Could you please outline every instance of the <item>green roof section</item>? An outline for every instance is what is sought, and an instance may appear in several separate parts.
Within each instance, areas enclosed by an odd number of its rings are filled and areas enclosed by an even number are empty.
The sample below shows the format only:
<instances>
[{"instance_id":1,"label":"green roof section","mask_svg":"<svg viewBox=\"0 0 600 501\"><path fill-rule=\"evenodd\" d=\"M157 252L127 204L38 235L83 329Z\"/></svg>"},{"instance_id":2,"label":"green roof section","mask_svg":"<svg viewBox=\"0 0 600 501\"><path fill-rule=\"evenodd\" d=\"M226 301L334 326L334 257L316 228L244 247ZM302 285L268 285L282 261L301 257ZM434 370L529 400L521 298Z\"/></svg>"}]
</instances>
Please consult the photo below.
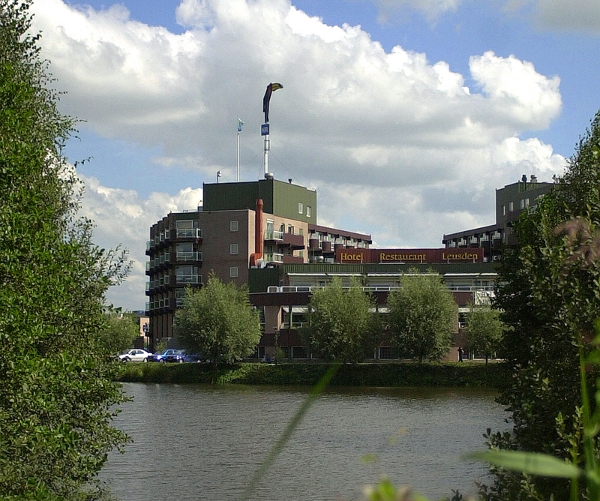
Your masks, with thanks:
<instances>
[{"instance_id":1,"label":"green roof section","mask_svg":"<svg viewBox=\"0 0 600 501\"><path fill-rule=\"evenodd\" d=\"M263 180L247 182L225 183L203 183L203 211L210 211L255 209L257 199L263 199L263 212L277 216L317 224L317 196L316 191L288 182L268 178Z\"/></svg>"},{"instance_id":2,"label":"green roof section","mask_svg":"<svg viewBox=\"0 0 600 501\"><path fill-rule=\"evenodd\" d=\"M383 265L378 263L356 264L313 263L307 264L284 264L271 268L250 268L249 273L249 291L253 293L266 292L268 287L281 285L285 274L323 274L340 275L357 274L365 276L371 274L380 276L388 274L393 275L409 273L413 270L423 273L431 271L444 275L449 274L480 274L497 273L497 263L485 262L483 263L463 263L395 264Z\"/></svg>"}]
</instances>

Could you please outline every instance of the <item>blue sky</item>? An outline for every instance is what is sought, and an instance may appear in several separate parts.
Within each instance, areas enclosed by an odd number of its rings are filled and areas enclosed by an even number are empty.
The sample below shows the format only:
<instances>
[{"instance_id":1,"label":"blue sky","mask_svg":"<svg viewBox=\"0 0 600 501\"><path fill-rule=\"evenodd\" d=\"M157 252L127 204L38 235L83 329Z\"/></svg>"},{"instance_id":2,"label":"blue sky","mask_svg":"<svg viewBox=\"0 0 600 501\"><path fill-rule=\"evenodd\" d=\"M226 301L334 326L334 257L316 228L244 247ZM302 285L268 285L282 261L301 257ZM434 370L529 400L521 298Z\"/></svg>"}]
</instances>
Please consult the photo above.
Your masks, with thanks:
<instances>
[{"instance_id":1,"label":"blue sky","mask_svg":"<svg viewBox=\"0 0 600 501\"><path fill-rule=\"evenodd\" d=\"M240 150L241 181L262 177L261 100L268 82L280 82L284 88L272 95L270 167L276 178L293 181L318 190L320 224L370 233L379 247L440 247L443 234L494 223L494 190L527 174L548 181L561 174L579 139L599 108L600 3L595 0L395 0L155 0L92 1L38 0L33 7L35 29L43 30L42 54L49 59L58 90L67 91L60 103L62 111L79 119L79 138L71 141L66 152L72 161L93 157L77 170L86 186L82 212L96 221L96 241L104 247L123 243L135 261L129 280L109 294L109 300L128 309L144 309L145 249L149 226L170 211L194 208L202 198L202 182L215 182L218 169L223 172L222 182L235 182L237 117L244 119Z\"/></svg>"}]
</instances>

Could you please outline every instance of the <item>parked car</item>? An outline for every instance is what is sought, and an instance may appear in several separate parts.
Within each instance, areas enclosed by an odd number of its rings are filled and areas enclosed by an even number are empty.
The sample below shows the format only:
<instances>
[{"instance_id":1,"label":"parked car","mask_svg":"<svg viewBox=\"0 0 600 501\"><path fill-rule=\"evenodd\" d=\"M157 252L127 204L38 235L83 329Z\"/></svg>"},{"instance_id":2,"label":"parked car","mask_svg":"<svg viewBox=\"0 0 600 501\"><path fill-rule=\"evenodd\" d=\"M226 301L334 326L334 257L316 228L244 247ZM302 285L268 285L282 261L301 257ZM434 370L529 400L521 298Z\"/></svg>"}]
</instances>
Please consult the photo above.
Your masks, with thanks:
<instances>
[{"instance_id":1,"label":"parked car","mask_svg":"<svg viewBox=\"0 0 600 501\"><path fill-rule=\"evenodd\" d=\"M156 353L152 355L149 359L149 361L162 362L164 363L167 356L175 354L180 352L182 350L174 349L168 349L161 353Z\"/></svg>"},{"instance_id":2,"label":"parked car","mask_svg":"<svg viewBox=\"0 0 600 501\"><path fill-rule=\"evenodd\" d=\"M131 349L126 352L117 356L123 362L147 362L152 355L151 353L143 349Z\"/></svg>"},{"instance_id":3,"label":"parked car","mask_svg":"<svg viewBox=\"0 0 600 501\"><path fill-rule=\"evenodd\" d=\"M179 363L188 362L199 362L201 358L199 354L191 354L184 350L172 350L172 352L164 357L164 362L175 362Z\"/></svg>"}]
</instances>

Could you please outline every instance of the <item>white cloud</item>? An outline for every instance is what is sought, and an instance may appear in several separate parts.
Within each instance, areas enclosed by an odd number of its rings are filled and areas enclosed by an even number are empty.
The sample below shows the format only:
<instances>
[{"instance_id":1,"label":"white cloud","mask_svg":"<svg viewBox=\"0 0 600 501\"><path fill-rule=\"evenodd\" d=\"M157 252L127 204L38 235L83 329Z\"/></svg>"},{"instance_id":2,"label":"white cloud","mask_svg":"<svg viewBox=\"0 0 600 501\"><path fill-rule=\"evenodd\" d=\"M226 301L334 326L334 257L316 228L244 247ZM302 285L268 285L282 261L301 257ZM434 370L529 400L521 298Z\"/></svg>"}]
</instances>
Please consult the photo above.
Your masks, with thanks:
<instances>
[{"instance_id":1,"label":"white cloud","mask_svg":"<svg viewBox=\"0 0 600 501\"><path fill-rule=\"evenodd\" d=\"M507 10L514 11L531 7L531 13L535 22L539 28L557 31L578 31L596 33L600 33L600 3L596 0L509 0L506 4Z\"/></svg>"},{"instance_id":2,"label":"white cloud","mask_svg":"<svg viewBox=\"0 0 600 501\"><path fill-rule=\"evenodd\" d=\"M562 110L558 77L541 75L530 62L488 52L470 57L470 76L453 72L445 61L430 63L425 55L397 46L388 52L358 26L329 26L293 7L288 0L183 0L177 11L177 21L189 29L178 35L131 20L124 7L112 7L105 11L77 10L57 0L34 3L34 27L43 31L42 48L65 95L61 101L62 110L85 120L82 126L104 137L116 138L160 151L136 186L119 186L119 174L127 165L109 166L119 189L103 186L94 179L87 179L86 209L98 225L97 238L129 246L136 261L135 272L125 286L124 299L143 281L144 250L149 226L171 210L196 206L200 198L198 190L186 189L171 197L164 186L167 176L189 186L192 172L196 183L214 182L216 170L222 170L225 180L235 179L235 133L238 115L245 121L241 153L245 171L261 175L261 148L262 98L268 82L281 82L285 88L273 94L271 105L272 169L278 179L293 178L295 182L318 189L320 223L373 234L374 240L382 245L440 246L442 234L494 222L493 190L526 174L538 174L541 181L561 173L565 160L536 139L522 140L518 137L549 126ZM426 4L441 9L454 9L457 3L451 1ZM137 193L153 193L144 200ZM476 83L467 89L466 78Z\"/></svg>"},{"instance_id":3,"label":"white cloud","mask_svg":"<svg viewBox=\"0 0 600 501\"><path fill-rule=\"evenodd\" d=\"M394 17L403 16L407 9L417 12L424 16L428 20L433 21L437 20L439 16L447 12L457 11L456 10L463 0L372 0L378 6L379 12L379 18L381 22L385 22Z\"/></svg>"},{"instance_id":4,"label":"white cloud","mask_svg":"<svg viewBox=\"0 0 600 501\"><path fill-rule=\"evenodd\" d=\"M571 0L567 2L560 0L538 0L536 10L539 22L544 26L554 29L581 30L600 33L600 3L596 0Z\"/></svg>"},{"instance_id":5,"label":"white cloud","mask_svg":"<svg viewBox=\"0 0 600 501\"><path fill-rule=\"evenodd\" d=\"M552 119L558 115L561 109L562 103L559 90L560 79L556 76L549 78L537 73L532 63L521 61L512 55L507 58L498 57L492 52L487 52L481 56L473 56L470 60L470 67L472 76L482 88L484 93L495 106L494 113L501 114L502 123L509 124L513 122L519 131L525 126L539 129L548 127Z\"/></svg>"}]
</instances>

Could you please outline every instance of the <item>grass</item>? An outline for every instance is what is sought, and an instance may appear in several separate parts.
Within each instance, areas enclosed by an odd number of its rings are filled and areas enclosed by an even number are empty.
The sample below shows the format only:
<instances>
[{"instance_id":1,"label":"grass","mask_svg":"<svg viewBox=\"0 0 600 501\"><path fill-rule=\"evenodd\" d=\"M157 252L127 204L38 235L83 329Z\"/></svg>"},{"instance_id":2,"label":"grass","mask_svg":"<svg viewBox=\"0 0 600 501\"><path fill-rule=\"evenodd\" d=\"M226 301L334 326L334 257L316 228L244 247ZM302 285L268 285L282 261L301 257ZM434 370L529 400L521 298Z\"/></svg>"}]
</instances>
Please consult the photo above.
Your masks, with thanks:
<instances>
[{"instance_id":1,"label":"grass","mask_svg":"<svg viewBox=\"0 0 600 501\"><path fill-rule=\"evenodd\" d=\"M296 385L315 386L324 376L331 365L324 363L286 363L282 364L244 363L219 366L216 371L212 364L162 364L158 363L138 364L123 364L118 378L120 382L185 383L203 383L265 385ZM407 363L348 364L340 366L330 382L330 386L408 387L458 387L491 388L499 389L508 377L504 365L499 363L486 365L477 363Z\"/></svg>"}]
</instances>

